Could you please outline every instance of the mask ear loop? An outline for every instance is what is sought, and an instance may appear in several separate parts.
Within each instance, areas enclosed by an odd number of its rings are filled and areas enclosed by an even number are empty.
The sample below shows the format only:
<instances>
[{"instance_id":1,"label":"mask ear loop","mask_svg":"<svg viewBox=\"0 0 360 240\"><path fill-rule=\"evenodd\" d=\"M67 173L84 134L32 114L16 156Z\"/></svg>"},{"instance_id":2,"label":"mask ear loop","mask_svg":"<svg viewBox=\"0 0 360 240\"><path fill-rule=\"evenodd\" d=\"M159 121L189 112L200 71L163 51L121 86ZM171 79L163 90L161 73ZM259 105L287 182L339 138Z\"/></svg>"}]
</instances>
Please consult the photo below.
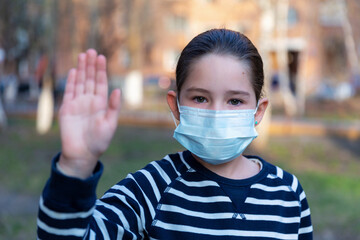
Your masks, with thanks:
<instances>
[{"instance_id":1,"label":"mask ear loop","mask_svg":"<svg viewBox=\"0 0 360 240\"><path fill-rule=\"evenodd\" d=\"M256 114L259 106L259 102L258 100L257 105L254 111L254 117L255 119L255 114ZM258 125L258 121L255 120L255 126Z\"/></svg>"},{"instance_id":2,"label":"mask ear loop","mask_svg":"<svg viewBox=\"0 0 360 240\"><path fill-rule=\"evenodd\" d=\"M256 114L259 106L259 102L258 100L256 107L254 111L254 116Z\"/></svg>"},{"instance_id":3,"label":"mask ear loop","mask_svg":"<svg viewBox=\"0 0 360 240\"><path fill-rule=\"evenodd\" d=\"M178 125L174 116L173 112L171 111L170 110L172 118L176 127L178 126Z\"/></svg>"},{"instance_id":4,"label":"mask ear loop","mask_svg":"<svg viewBox=\"0 0 360 240\"><path fill-rule=\"evenodd\" d=\"M178 125L174 116L173 112L171 110L171 115L175 125L177 128ZM178 97L177 99L177 106L180 113L180 107Z\"/></svg>"}]
</instances>

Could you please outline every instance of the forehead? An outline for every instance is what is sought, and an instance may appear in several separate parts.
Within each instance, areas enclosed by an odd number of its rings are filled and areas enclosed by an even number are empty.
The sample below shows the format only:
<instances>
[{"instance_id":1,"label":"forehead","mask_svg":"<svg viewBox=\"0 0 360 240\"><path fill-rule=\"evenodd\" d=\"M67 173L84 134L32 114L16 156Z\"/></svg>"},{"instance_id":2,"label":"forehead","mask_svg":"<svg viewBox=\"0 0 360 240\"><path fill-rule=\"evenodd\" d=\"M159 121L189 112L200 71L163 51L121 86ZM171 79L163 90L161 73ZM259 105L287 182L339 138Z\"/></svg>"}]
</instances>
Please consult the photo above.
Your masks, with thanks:
<instances>
[{"instance_id":1,"label":"forehead","mask_svg":"<svg viewBox=\"0 0 360 240\"><path fill-rule=\"evenodd\" d=\"M182 89L186 91L186 88L199 87L204 88L210 90L237 90L253 92L250 80L250 72L246 63L231 55L207 54L196 60L192 65L187 78L184 84Z\"/></svg>"}]
</instances>

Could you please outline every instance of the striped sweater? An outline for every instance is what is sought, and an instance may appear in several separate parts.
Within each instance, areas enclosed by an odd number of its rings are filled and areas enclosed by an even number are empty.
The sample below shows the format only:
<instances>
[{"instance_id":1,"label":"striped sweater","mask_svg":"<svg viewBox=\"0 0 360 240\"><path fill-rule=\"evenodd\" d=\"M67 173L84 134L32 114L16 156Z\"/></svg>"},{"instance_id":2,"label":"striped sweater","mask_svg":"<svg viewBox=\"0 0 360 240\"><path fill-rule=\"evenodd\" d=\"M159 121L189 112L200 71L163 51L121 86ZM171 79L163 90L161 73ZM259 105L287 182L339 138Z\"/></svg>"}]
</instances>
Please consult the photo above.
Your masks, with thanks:
<instances>
[{"instance_id":1,"label":"striped sweater","mask_svg":"<svg viewBox=\"0 0 360 240\"><path fill-rule=\"evenodd\" d=\"M95 190L103 168L99 162L93 176L86 180L82 180L65 176L58 171L55 166L58 156L54 159L51 176L45 187L40 202L38 221L38 239L64 240L69 239L192 239L200 240L231 239L312 239L312 228L310 216L310 210L303 190L296 177L269 163L258 157L250 156L261 163L262 169L258 174L250 178L242 180L235 180L222 177L208 170L195 160L189 151L169 155L159 161L152 162L142 169L128 176L106 192L101 199L96 200Z\"/></svg>"}]
</instances>

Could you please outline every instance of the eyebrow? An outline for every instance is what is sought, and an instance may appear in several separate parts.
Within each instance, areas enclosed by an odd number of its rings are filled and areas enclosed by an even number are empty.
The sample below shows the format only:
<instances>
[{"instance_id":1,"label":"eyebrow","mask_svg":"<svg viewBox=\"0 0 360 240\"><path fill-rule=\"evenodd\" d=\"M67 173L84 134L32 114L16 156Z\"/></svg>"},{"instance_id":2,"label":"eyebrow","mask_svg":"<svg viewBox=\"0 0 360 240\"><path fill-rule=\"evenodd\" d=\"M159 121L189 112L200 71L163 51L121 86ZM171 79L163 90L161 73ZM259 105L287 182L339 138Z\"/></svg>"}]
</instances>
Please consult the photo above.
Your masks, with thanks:
<instances>
[{"instance_id":1,"label":"eyebrow","mask_svg":"<svg viewBox=\"0 0 360 240\"><path fill-rule=\"evenodd\" d=\"M230 90L226 92L226 94L231 95L241 95L250 96L250 93L246 92L246 91ZM192 87L185 90L188 92L198 92L209 93L211 92L207 90L202 88Z\"/></svg>"},{"instance_id":2,"label":"eyebrow","mask_svg":"<svg viewBox=\"0 0 360 240\"><path fill-rule=\"evenodd\" d=\"M227 94L234 95L243 95L250 96L250 93L249 93L245 91L229 90L231 91L227 91Z\"/></svg>"},{"instance_id":3,"label":"eyebrow","mask_svg":"<svg viewBox=\"0 0 360 240\"><path fill-rule=\"evenodd\" d=\"M192 87L185 90L188 92L201 92L207 93L211 92L207 90L202 88L200 88Z\"/></svg>"}]
</instances>

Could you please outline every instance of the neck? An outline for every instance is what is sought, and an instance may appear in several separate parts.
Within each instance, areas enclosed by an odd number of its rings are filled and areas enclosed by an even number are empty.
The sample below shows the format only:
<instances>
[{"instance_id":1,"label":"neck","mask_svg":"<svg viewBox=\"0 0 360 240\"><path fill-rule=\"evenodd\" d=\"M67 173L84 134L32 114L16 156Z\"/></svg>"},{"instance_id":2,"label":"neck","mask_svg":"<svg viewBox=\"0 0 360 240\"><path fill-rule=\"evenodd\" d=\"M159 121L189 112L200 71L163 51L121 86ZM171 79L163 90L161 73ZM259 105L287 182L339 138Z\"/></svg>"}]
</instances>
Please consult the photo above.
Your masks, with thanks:
<instances>
[{"instance_id":1,"label":"neck","mask_svg":"<svg viewBox=\"0 0 360 240\"><path fill-rule=\"evenodd\" d=\"M223 177L237 180L246 179L254 176L260 172L260 166L255 162L250 160L242 155L226 163L215 165L210 164L202 160L193 154L194 158L201 164L206 168L215 173Z\"/></svg>"}]
</instances>

